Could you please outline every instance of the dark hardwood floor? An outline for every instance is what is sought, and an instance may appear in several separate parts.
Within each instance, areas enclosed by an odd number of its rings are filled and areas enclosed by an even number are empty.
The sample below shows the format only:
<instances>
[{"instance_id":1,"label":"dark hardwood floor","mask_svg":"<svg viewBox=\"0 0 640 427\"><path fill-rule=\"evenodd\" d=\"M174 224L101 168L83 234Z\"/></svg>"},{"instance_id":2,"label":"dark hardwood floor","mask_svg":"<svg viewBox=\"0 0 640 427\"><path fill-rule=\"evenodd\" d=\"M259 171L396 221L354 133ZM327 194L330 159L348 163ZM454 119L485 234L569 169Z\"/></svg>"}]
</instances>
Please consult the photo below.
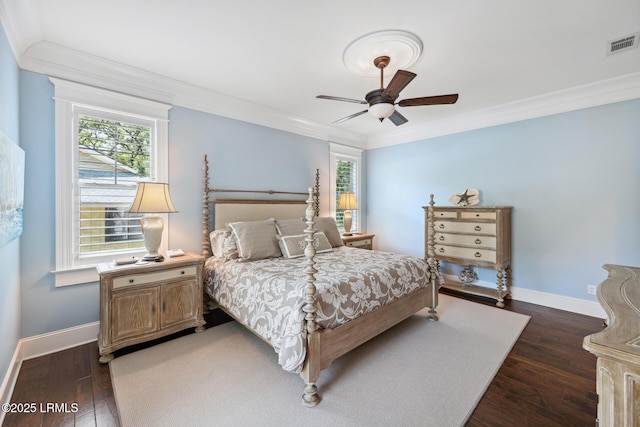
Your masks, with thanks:
<instances>
[{"instance_id":1,"label":"dark hardwood floor","mask_svg":"<svg viewBox=\"0 0 640 427\"><path fill-rule=\"evenodd\" d=\"M508 301L505 309L531 316L531 320L523 332L470 418L466 426L595 426L597 396L595 392L595 372L596 358L582 348L582 341L585 336L602 329L603 320L518 301ZM97 342L87 344L23 362L12 397L12 403L36 403L37 410L32 413L7 413L2 426L119 426L117 412L108 365L99 364ZM228 317L217 310L205 316L209 327L228 321ZM116 356L191 332L187 331L169 337L116 352ZM48 403L68 403L67 413L47 409ZM491 301L474 298L476 302L493 305ZM72 403L78 404L75 412Z\"/></svg>"}]
</instances>

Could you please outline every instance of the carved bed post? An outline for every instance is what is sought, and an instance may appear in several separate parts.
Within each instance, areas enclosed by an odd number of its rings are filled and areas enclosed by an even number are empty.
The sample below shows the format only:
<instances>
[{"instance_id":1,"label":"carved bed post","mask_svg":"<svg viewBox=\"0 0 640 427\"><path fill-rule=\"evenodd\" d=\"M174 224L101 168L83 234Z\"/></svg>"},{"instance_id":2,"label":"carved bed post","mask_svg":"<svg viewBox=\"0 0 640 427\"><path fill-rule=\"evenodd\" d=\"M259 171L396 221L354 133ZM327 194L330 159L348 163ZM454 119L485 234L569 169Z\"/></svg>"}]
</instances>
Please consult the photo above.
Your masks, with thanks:
<instances>
[{"instance_id":1,"label":"carved bed post","mask_svg":"<svg viewBox=\"0 0 640 427\"><path fill-rule=\"evenodd\" d=\"M316 169L315 183L314 200L315 212L315 216L318 217L320 216L320 207L319 203L320 189L320 178L319 169Z\"/></svg>"},{"instance_id":2,"label":"carved bed post","mask_svg":"<svg viewBox=\"0 0 640 427\"><path fill-rule=\"evenodd\" d=\"M203 169L203 208L202 212L203 216L202 229L202 256L208 259L211 255L210 240L209 241L210 228L209 224L210 220L209 199L209 169L207 156L205 153L204 157L202 171Z\"/></svg>"},{"instance_id":3,"label":"carved bed post","mask_svg":"<svg viewBox=\"0 0 640 427\"><path fill-rule=\"evenodd\" d=\"M304 230L306 245L304 253L307 259L307 265L305 269L306 279L304 304L302 308L305 314L305 322L307 338L307 353L305 363L301 375L306 384L303 396L303 404L308 407L316 406L320 401L315 382L319 376L320 370L319 352L320 346L318 327L316 320L316 314L317 308L315 295L316 291L315 282L315 275L317 272L314 259L316 252L314 244L314 236L316 232L314 225L314 219L316 207L314 200L314 189L310 187L308 190L309 196L307 200L306 219L307 228Z\"/></svg>"},{"instance_id":4,"label":"carved bed post","mask_svg":"<svg viewBox=\"0 0 640 427\"><path fill-rule=\"evenodd\" d=\"M435 255L435 230L434 195L431 193L428 211L428 227L427 264L428 262L432 289L432 301L428 312L427 319L437 321L438 317L435 309L438 304L438 292L440 284L440 278L439 265Z\"/></svg>"}]
</instances>

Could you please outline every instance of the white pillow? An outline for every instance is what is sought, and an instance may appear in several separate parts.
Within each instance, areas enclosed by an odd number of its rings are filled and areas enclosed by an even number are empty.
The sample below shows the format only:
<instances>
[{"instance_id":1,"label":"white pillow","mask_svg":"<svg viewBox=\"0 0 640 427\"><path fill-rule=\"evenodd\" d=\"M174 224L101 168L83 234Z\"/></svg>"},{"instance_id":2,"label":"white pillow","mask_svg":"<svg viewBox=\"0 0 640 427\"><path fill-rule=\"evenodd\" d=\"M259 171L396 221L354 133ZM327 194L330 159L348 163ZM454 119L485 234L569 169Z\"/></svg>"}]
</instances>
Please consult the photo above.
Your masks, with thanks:
<instances>
[{"instance_id":1,"label":"white pillow","mask_svg":"<svg viewBox=\"0 0 640 427\"><path fill-rule=\"evenodd\" d=\"M230 229L224 229L222 230L216 230L210 233L210 243L213 256L226 259L226 260L238 258L238 252L235 238Z\"/></svg>"},{"instance_id":2,"label":"white pillow","mask_svg":"<svg viewBox=\"0 0 640 427\"><path fill-rule=\"evenodd\" d=\"M278 236L280 250L285 258L294 258L304 256L304 252L306 245L306 234L301 235L283 236ZM316 232L314 235L314 247L317 253L329 252L333 249L326 236L323 232Z\"/></svg>"}]
</instances>

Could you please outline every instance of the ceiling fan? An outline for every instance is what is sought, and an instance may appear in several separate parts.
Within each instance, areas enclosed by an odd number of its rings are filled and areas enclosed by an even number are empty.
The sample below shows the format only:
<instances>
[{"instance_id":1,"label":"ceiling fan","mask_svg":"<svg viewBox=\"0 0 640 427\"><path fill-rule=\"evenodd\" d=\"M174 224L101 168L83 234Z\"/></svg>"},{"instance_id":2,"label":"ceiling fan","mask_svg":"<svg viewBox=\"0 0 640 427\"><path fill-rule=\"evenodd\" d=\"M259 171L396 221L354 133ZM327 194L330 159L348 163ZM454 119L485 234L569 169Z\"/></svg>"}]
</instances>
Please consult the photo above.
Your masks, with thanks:
<instances>
[{"instance_id":1,"label":"ceiling fan","mask_svg":"<svg viewBox=\"0 0 640 427\"><path fill-rule=\"evenodd\" d=\"M366 101L356 99L323 95L316 96L315 98L341 101L362 104L368 104L369 108L335 121L332 123L340 123L369 112L373 116L377 118L382 122L385 118L389 118L397 127L409 121L395 109L395 105L402 107L447 104L454 104L458 98L458 94L453 94L405 99L396 103L400 91L406 87L417 74L403 70L398 70L386 88L384 88L384 68L390 63L390 57L386 56L378 56L373 62L376 68L380 69L380 89L376 89L367 93L365 97Z\"/></svg>"}]
</instances>

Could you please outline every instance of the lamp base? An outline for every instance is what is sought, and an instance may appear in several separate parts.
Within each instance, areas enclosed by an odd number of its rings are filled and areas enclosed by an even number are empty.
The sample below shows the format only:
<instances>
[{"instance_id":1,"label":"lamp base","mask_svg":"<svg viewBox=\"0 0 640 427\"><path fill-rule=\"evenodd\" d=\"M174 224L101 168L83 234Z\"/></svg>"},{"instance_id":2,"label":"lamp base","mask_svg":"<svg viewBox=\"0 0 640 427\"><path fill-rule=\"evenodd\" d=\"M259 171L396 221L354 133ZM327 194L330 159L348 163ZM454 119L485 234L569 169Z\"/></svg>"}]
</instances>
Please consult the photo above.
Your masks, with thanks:
<instances>
[{"instance_id":1,"label":"lamp base","mask_svg":"<svg viewBox=\"0 0 640 427\"><path fill-rule=\"evenodd\" d=\"M161 215L149 214L140 218L141 227L144 238L145 247L147 251L146 255L141 259L144 261L160 262L164 260L164 257L158 252L160 247L164 225L164 220Z\"/></svg>"},{"instance_id":2,"label":"lamp base","mask_svg":"<svg viewBox=\"0 0 640 427\"><path fill-rule=\"evenodd\" d=\"M350 236L352 235L351 231L352 223L352 214L351 210L347 210L345 211L344 212L343 220L344 230L345 230L343 234L345 236Z\"/></svg>"}]
</instances>

